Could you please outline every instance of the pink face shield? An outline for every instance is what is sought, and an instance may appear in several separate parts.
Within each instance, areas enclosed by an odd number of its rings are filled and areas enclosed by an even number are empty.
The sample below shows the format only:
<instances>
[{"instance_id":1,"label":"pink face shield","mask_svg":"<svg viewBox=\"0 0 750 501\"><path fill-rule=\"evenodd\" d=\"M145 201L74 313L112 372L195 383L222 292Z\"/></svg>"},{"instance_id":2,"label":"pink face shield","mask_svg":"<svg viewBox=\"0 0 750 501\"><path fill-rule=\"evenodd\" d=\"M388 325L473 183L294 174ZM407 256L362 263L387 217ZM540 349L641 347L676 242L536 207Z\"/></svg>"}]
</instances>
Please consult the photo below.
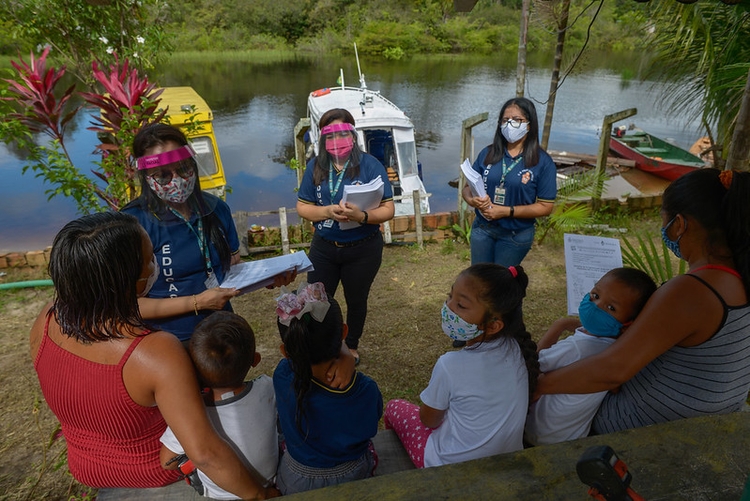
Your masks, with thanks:
<instances>
[{"instance_id":1,"label":"pink face shield","mask_svg":"<svg viewBox=\"0 0 750 501\"><path fill-rule=\"evenodd\" d=\"M196 155L188 144L177 149L153 155L139 157L137 160L137 166L138 170L145 170L160 167L171 164L180 162L189 158L194 158Z\"/></svg>"},{"instance_id":2,"label":"pink face shield","mask_svg":"<svg viewBox=\"0 0 750 501\"><path fill-rule=\"evenodd\" d=\"M337 159L345 159L349 155L353 148L354 140L354 127L348 123L337 123L325 126L321 130L321 136L325 142L325 148L328 153Z\"/></svg>"}]
</instances>

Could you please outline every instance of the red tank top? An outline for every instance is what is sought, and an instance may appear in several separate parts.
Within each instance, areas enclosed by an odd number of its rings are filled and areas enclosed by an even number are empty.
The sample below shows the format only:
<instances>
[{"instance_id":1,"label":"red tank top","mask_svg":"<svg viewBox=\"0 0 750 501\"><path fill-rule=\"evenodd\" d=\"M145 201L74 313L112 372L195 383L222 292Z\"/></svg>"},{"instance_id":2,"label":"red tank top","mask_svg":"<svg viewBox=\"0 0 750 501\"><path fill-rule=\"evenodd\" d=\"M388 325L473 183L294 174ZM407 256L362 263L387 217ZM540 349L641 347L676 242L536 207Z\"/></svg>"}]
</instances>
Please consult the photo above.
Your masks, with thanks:
<instances>
[{"instance_id":1,"label":"red tank top","mask_svg":"<svg viewBox=\"0 0 750 501\"><path fill-rule=\"evenodd\" d=\"M123 366L143 338L135 338L117 365L101 364L84 359L63 349L48 337L49 316L48 315L43 337L34 364L44 396L49 406L60 422L67 443L69 470L76 480L90 487L121 487L144 488L165 486L179 480L179 473L174 470L164 470L159 462L160 438L167 426L157 407L145 407L133 402L126 389L122 377Z\"/></svg>"}]
</instances>

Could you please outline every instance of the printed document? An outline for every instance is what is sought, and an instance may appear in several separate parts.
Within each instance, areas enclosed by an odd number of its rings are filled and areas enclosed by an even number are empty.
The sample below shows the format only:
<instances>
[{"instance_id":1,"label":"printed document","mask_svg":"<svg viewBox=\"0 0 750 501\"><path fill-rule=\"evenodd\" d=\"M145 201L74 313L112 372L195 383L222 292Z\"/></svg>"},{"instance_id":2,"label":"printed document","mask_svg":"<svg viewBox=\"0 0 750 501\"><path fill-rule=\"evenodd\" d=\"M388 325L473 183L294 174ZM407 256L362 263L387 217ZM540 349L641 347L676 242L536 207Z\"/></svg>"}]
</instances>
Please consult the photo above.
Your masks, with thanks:
<instances>
[{"instance_id":1,"label":"printed document","mask_svg":"<svg viewBox=\"0 0 750 501\"><path fill-rule=\"evenodd\" d=\"M595 283L608 271L615 268L622 267L622 257L619 239L573 234L564 234L564 249L567 280L567 309L568 315L577 315L580 302L584 295L590 292Z\"/></svg>"},{"instance_id":2,"label":"printed document","mask_svg":"<svg viewBox=\"0 0 750 501\"><path fill-rule=\"evenodd\" d=\"M473 170L468 158L461 164L461 170L466 178L467 182L471 189L472 193L475 197L483 197L487 196L482 176L474 170Z\"/></svg>"},{"instance_id":3,"label":"printed document","mask_svg":"<svg viewBox=\"0 0 750 501\"><path fill-rule=\"evenodd\" d=\"M275 276L288 271L296 270L298 274L305 273L314 269L307 255L303 250L289 254L261 260L242 262L232 266L221 284L223 288L236 288L243 294L265 287L274 283Z\"/></svg>"},{"instance_id":4,"label":"printed document","mask_svg":"<svg viewBox=\"0 0 750 501\"><path fill-rule=\"evenodd\" d=\"M383 179L379 176L367 183L358 185L345 185L343 195L341 201L341 205L347 202L356 206L364 211L371 210L378 207L382 201L384 189ZM353 221L339 222L339 227L343 230L353 229L360 226L358 222Z\"/></svg>"}]
</instances>

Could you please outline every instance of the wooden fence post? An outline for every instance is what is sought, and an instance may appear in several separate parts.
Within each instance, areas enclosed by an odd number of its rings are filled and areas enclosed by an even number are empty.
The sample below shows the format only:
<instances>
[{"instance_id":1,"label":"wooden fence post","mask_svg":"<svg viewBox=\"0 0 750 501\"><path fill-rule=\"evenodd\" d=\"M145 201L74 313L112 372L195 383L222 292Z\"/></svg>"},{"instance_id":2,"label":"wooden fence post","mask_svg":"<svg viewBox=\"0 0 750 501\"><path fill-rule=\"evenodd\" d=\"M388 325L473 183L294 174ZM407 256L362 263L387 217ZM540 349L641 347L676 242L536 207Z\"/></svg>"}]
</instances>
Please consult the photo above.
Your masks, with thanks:
<instances>
[{"instance_id":1,"label":"wooden fence post","mask_svg":"<svg viewBox=\"0 0 750 501\"><path fill-rule=\"evenodd\" d=\"M290 253L290 247L288 229L286 207L279 207L279 217L281 238L282 248L282 253L285 255Z\"/></svg>"},{"instance_id":2,"label":"wooden fence post","mask_svg":"<svg viewBox=\"0 0 750 501\"><path fill-rule=\"evenodd\" d=\"M417 235L417 243L419 248L423 248L423 233L422 229L423 225L422 223L421 204L421 198L419 190L414 190L412 193L413 202L415 218L416 231Z\"/></svg>"}]
</instances>

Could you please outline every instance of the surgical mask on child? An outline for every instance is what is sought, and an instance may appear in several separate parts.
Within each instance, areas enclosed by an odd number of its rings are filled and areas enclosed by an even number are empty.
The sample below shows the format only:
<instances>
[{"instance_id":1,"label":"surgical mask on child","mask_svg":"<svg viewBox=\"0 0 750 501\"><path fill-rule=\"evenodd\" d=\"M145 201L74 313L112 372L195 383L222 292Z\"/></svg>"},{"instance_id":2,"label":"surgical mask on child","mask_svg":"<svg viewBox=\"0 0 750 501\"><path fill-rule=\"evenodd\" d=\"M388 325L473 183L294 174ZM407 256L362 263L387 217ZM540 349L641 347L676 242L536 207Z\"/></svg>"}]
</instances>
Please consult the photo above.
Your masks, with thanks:
<instances>
[{"instance_id":1,"label":"surgical mask on child","mask_svg":"<svg viewBox=\"0 0 750 501\"><path fill-rule=\"evenodd\" d=\"M678 259L683 259L680 251L679 242L682 236L681 234L676 240L672 240L667 236L667 232L670 227L674 222L676 218L676 215L673 219L668 222L666 226L662 227L661 230L662 239L666 246Z\"/></svg>"},{"instance_id":2,"label":"surgical mask on child","mask_svg":"<svg viewBox=\"0 0 750 501\"><path fill-rule=\"evenodd\" d=\"M469 341L483 334L484 331L478 328L478 325L469 323L465 321L451 310L445 301L441 311L442 325L443 332L453 340L462 341Z\"/></svg>"},{"instance_id":3,"label":"surgical mask on child","mask_svg":"<svg viewBox=\"0 0 750 501\"><path fill-rule=\"evenodd\" d=\"M146 278L139 278L138 281L146 280L146 284L144 289L139 295L139 297L145 297L150 291L155 282L158 277L160 269L155 255L152 255L152 259L153 269L152 273Z\"/></svg>"},{"instance_id":4,"label":"surgical mask on child","mask_svg":"<svg viewBox=\"0 0 750 501\"><path fill-rule=\"evenodd\" d=\"M590 294L586 294L582 300L579 307L579 318L584 329L591 334L600 337L617 337L621 332L623 324L606 311L598 307L590 298Z\"/></svg>"},{"instance_id":5,"label":"surgical mask on child","mask_svg":"<svg viewBox=\"0 0 750 501\"><path fill-rule=\"evenodd\" d=\"M349 134L343 137L335 137L330 139L326 139L326 151L332 156L339 159L345 158L349 155L353 148L353 138L351 134Z\"/></svg>"},{"instance_id":6,"label":"surgical mask on child","mask_svg":"<svg viewBox=\"0 0 750 501\"><path fill-rule=\"evenodd\" d=\"M528 132L528 123L524 122L520 124L520 125L517 129L506 122L501 128L501 133L509 143L514 143L518 141L524 137Z\"/></svg>"},{"instance_id":7,"label":"surgical mask on child","mask_svg":"<svg viewBox=\"0 0 750 501\"><path fill-rule=\"evenodd\" d=\"M185 202L193 192L195 186L196 178L195 172L192 172L190 176L186 179L178 175L173 175L171 181L165 185L161 185L152 178L148 176L146 178L148 185L158 197L166 202L181 204Z\"/></svg>"}]
</instances>

